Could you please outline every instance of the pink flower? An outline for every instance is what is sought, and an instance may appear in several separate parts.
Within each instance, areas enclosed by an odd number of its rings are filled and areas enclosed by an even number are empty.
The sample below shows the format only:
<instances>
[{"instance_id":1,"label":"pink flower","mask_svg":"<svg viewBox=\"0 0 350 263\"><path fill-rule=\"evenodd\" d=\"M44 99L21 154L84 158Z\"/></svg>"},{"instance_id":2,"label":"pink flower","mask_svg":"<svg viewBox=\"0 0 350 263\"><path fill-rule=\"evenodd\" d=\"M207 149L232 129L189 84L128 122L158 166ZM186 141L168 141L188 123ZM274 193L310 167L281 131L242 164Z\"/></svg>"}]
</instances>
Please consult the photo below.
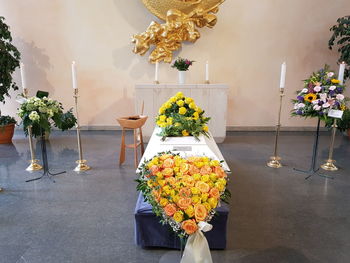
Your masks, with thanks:
<instances>
[{"instance_id":1,"label":"pink flower","mask_svg":"<svg viewBox=\"0 0 350 263\"><path fill-rule=\"evenodd\" d=\"M321 91L321 87L320 86L316 86L315 88L314 86L314 91L317 92Z\"/></svg>"},{"instance_id":2,"label":"pink flower","mask_svg":"<svg viewBox=\"0 0 350 263\"><path fill-rule=\"evenodd\" d=\"M321 106L319 105L314 105L313 108L314 110L319 111L321 108Z\"/></svg>"},{"instance_id":3,"label":"pink flower","mask_svg":"<svg viewBox=\"0 0 350 263\"><path fill-rule=\"evenodd\" d=\"M334 76L334 72L329 72L328 74L327 72L327 77L330 78Z\"/></svg>"},{"instance_id":4,"label":"pink flower","mask_svg":"<svg viewBox=\"0 0 350 263\"><path fill-rule=\"evenodd\" d=\"M336 86L331 86L330 85L329 90L331 90L331 91L336 89Z\"/></svg>"},{"instance_id":5,"label":"pink flower","mask_svg":"<svg viewBox=\"0 0 350 263\"><path fill-rule=\"evenodd\" d=\"M327 102L322 105L323 108L327 108L331 106L330 103Z\"/></svg>"},{"instance_id":6,"label":"pink flower","mask_svg":"<svg viewBox=\"0 0 350 263\"><path fill-rule=\"evenodd\" d=\"M336 97L336 99L341 101L344 100L344 95L340 94L337 94Z\"/></svg>"}]
</instances>

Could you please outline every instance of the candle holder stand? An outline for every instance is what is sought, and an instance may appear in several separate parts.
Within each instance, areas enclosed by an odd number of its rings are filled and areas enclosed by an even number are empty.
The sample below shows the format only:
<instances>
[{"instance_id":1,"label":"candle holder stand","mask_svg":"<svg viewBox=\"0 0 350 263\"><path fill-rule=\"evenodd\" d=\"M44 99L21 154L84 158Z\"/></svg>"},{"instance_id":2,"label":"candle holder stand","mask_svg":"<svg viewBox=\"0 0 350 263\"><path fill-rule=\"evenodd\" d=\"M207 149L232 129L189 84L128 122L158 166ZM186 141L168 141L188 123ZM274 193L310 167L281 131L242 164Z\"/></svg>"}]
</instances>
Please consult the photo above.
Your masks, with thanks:
<instances>
[{"instance_id":1,"label":"candle holder stand","mask_svg":"<svg viewBox=\"0 0 350 263\"><path fill-rule=\"evenodd\" d=\"M86 163L87 163L87 161L83 159L83 153L81 141L80 128L79 122L78 103L78 89L74 89L74 95L76 111L77 119L76 129L77 133L77 139L79 154L79 160L76 161L77 165L74 170L76 172L82 172L91 169Z\"/></svg>"},{"instance_id":2,"label":"candle holder stand","mask_svg":"<svg viewBox=\"0 0 350 263\"><path fill-rule=\"evenodd\" d=\"M336 124L336 119L334 119L332 127L332 133L331 142L330 146L328 159L327 159L325 163L321 165L321 168L328 171L335 171L339 169L334 165L335 160L333 160L333 155L335 138L337 125Z\"/></svg>"},{"instance_id":3,"label":"candle holder stand","mask_svg":"<svg viewBox=\"0 0 350 263\"><path fill-rule=\"evenodd\" d=\"M281 123L281 117L282 103L284 94L284 90L282 88L280 91L280 99L278 117L278 122L276 126L276 131L274 149L274 155L270 157L270 161L267 164L268 167L275 168L281 168L282 166L282 164L280 162L281 158L278 155L278 142L280 133Z\"/></svg>"}]
</instances>

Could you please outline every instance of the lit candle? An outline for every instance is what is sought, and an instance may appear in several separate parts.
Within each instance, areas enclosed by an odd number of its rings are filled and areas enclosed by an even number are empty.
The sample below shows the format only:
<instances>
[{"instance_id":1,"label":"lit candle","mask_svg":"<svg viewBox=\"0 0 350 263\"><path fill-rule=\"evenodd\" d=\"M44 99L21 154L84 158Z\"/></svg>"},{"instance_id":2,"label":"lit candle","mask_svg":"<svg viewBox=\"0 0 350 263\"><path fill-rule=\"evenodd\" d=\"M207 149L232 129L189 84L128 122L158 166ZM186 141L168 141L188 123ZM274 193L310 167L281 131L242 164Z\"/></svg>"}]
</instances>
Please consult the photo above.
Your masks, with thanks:
<instances>
[{"instance_id":1,"label":"lit candle","mask_svg":"<svg viewBox=\"0 0 350 263\"><path fill-rule=\"evenodd\" d=\"M158 60L155 64L155 82L158 82L159 81L158 76L159 67L159 63Z\"/></svg>"},{"instance_id":2,"label":"lit candle","mask_svg":"<svg viewBox=\"0 0 350 263\"><path fill-rule=\"evenodd\" d=\"M21 61L20 66L20 71L21 75L22 87L24 93L26 90L26 83L25 72L25 68L23 63Z\"/></svg>"},{"instance_id":3,"label":"lit candle","mask_svg":"<svg viewBox=\"0 0 350 263\"><path fill-rule=\"evenodd\" d=\"M280 86L280 90L283 91L285 87L286 71L286 62L284 62L281 67L281 71Z\"/></svg>"},{"instance_id":4,"label":"lit candle","mask_svg":"<svg viewBox=\"0 0 350 263\"><path fill-rule=\"evenodd\" d=\"M208 82L209 82L209 63L210 62L206 61L205 72L205 81Z\"/></svg>"},{"instance_id":5,"label":"lit candle","mask_svg":"<svg viewBox=\"0 0 350 263\"><path fill-rule=\"evenodd\" d=\"M340 65L339 69L338 80L340 81L340 85L343 85L344 83L344 78L345 64L346 66L345 62L342 62Z\"/></svg>"},{"instance_id":6,"label":"lit candle","mask_svg":"<svg viewBox=\"0 0 350 263\"><path fill-rule=\"evenodd\" d=\"M77 85L76 70L76 65L74 60L72 63L72 85L73 89L77 89L78 88Z\"/></svg>"}]
</instances>

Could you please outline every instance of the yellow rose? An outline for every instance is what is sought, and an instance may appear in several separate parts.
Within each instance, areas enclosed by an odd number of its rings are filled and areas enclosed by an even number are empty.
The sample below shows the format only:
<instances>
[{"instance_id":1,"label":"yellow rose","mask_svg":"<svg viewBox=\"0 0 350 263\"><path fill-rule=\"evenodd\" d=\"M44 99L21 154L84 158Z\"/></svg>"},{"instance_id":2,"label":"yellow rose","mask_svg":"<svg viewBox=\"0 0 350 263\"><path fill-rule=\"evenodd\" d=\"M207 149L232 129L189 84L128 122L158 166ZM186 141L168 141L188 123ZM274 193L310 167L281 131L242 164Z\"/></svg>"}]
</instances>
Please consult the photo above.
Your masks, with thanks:
<instances>
[{"instance_id":1,"label":"yellow rose","mask_svg":"<svg viewBox=\"0 0 350 263\"><path fill-rule=\"evenodd\" d=\"M209 198L208 201L208 202L213 209L217 207L218 201L217 199L212 197L213 198Z\"/></svg>"},{"instance_id":2,"label":"yellow rose","mask_svg":"<svg viewBox=\"0 0 350 263\"><path fill-rule=\"evenodd\" d=\"M159 117L159 121L164 122L165 121L167 117L164 115L160 115Z\"/></svg>"},{"instance_id":3,"label":"yellow rose","mask_svg":"<svg viewBox=\"0 0 350 263\"><path fill-rule=\"evenodd\" d=\"M206 125L204 126L203 127L203 131L208 132L209 130L208 126Z\"/></svg>"},{"instance_id":4,"label":"yellow rose","mask_svg":"<svg viewBox=\"0 0 350 263\"><path fill-rule=\"evenodd\" d=\"M194 112L193 115L193 119L196 120L200 117L199 116L198 112ZM203 129L204 129L204 128L203 127Z\"/></svg>"},{"instance_id":5,"label":"yellow rose","mask_svg":"<svg viewBox=\"0 0 350 263\"><path fill-rule=\"evenodd\" d=\"M177 94L175 96L180 99L184 97L183 93L181 92L177 92Z\"/></svg>"},{"instance_id":6,"label":"yellow rose","mask_svg":"<svg viewBox=\"0 0 350 263\"><path fill-rule=\"evenodd\" d=\"M181 211L177 211L173 216L174 220L179 223L180 222L184 221L183 220L183 212Z\"/></svg>"},{"instance_id":7,"label":"yellow rose","mask_svg":"<svg viewBox=\"0 0 350 263\"><path fill-rule=\"evenodd\" d=\"M180 200L180 196L176 195L173 197L172 198L173 202L176 203Z\"/></svg>"},{"instance_id":8,"label":"yellow rose","mask_svg":"<svg viewBox=\"0 0 350 263\"><path fill-rule=\"evenodd\" d=\"M159 180L158 183L160 186L164 186L166 182L165 180Z\"/></svg>"},{"instance_id":9,"label":"yellow rose","mask_svg":"<svg viewBox=\"0 0 350 263\"><path fill-rule=\"evenodd\" d=\"M208 174L206 174L202 176L201 181L206 182L208 182L210 178Z\"/></svg>"},{"instance_id":10,"label":"yellow rose","mask_svg":"<svg viewBox=\"0 0 350 263\"><path fill-rule=\"evenodd\" d=\"M217 180L217 175L213 173L211 174L210 175L210 180L214 182Z\"/></svg>"},{"instance_id":11,"label":"yellow rose","mask_svg":"<svg viewBox=\"0 0 350 263\"><path fill-rule=\"evenodd\" d=\"M194 101L193 100L193 99L189 97L186 97L185 99L185 103L189 104Z\"/></svg>"},{"instance_id":12,"label":"yellow rose","mask_svg":"<svg viewBox=\"0 0 350 263\"><path fill-rule=\"evenodd\" d=\"M220 162L217 160L213 160L210 162L210 166L220 166Z\"/></svg>"},{"instance_id":13,"label":"yellow rose","mask_svg":"<svg viewBox=\"0 0 350 263\"><path fill-rule=\"evenodd\" d=\"M201 201L204 202L206 202L208 199L208 193L202 193L201 197Z\"/></svg>"},{"instance_id":14,"label":"yellow rose","mask_svg":"<svg viewBox=\"0 0 350 263\"><path fill-rule=\"evenodd\" d=\"M196 162L195 164L198 168L202 168L204 165L204 163L202 162Z\"/></svg>"},{"instance_id":15,"label":"yellow rose","mask_svg":"<svg viewBox=\"0 0 350 263\"><path fill-rule=\"evenodd\" d=\"M220 182L216 182L215 185L216 189L217 187L219 191L223 191L225 188L225 186Z\"/></svg>"},{"instance_id":16,"label":"yellow rose","mask_svg":"<svg viewBox=\"0 0 350 263\"><path fill-rule=\"evenodd\" d=\"M153 186L153 182L150 180L148 180L147 183L148 186L151 187Z\"/></svg>"},{"instance_id":17,"label":"yellow rose","mask_svg":"<svg viewBox=\"0 0 350 263\"><path fill-rule=\"evenodd\" d=\"M161 206L164 207L168 204L168 200L165 198L161 198L159 203L160 203Z\"/></svg>"},{"instance_id":18,"label":"yellow rose","mask_svg":"<svg viewBox=\"0 0 350 263\"><path fill-rule=\"evenodd\" d=\"M190 218L194 216L194 208L191 204L185 211L185 212Z\"/></svg>"},{"instance_id":19,"label":"yellow rose","mask_svg":"<svg viewBox=\"0 0 350 263\"><path fill-rule=\"evenodd\" d=\"M200 193L200 189L196 187L192 187L191 190L192 194L196 195Z\"/></svg>"},{"instance_id":20,"label":"yellow rose","mask_svg":"<svg viewBox=\"0 0 350 263\"><path fill-rule=\"evenodd\" d=\"M189 136L189 132L188 134L187 130L183 130L182 133L183 136Z\"/></svg>"},{"instance_id":21,"label":"yellow rose","mask_svg":"<svg viewBox=\"0 0 350 263\"><path fill-rule=\"evenodd\" d=\"M199 107L198 106L195 108L195 112L196 111L199 113L201 113L203 110Z\"/></svg>"},{"instance_id":22,"label":"yellow rose","mask_svg":"<svg viewBox=\"0 0 350 263\"><path fill-rule=\"evenodd\" d=\"M178 100L177 99L176 97L171 97L169 100L169 102L174 103Z\"/></svg>"},{"instance_id":23,"label":"yellow rose","mask_svg":"<svg viewBox=\"0 0 350 263\"><path fill-rule=\"evenodd\" d=\"M190 102L192 103L189 103L189 108L191 109L195 109L196 107L195 103L194 102ZM197 112L197 114L198 114L198 113Z\"/></svg>"},{"instance_id":24,"label":"yellow rose","mask_svg":"<svg viewBox=\"0 0 350 263\"><path fill-rule=\"evenodd\" d=\"M171 107L171 103L167 102L164 104L164 106L167 110L168 109Z\"/></svg>"},{"instance_id":25,"label":"yellow rose","mask_svg":"<svg viewBox=\"0 0 350 263\"><path fill-rule=\"evenodd\" d=\"M226 179L222 178L221 178L217 180L219 181L217 182L219 182L225 186L226 186L227 182Z\"/></svg>"},{"instance_id":26,"label":"yellow rose","mask_svg":"<svg viewBox=\"0 0 350 263\"><path fill-rule=\"evenodd\" d=\"M194 174L193 177L196 181L199 181L201 179L201 175L197 173L198 174Z\"/></svg>"},{"instance_id":27,"label":"yellow rose","mask_svg":"<svg viewBox=\"0 0 350 263\"><path fill-rule=\"evenodd\" d=\"M192 202L195 204L199 203L201 199L200 198L198 195L194 195L193 197L192 195Z\"/></svg>"},{"instance_id":28,"label":"yellow rose","mask_svg":"<svg viewBox=\"0 0 350 263\"><path fill-rule=\"evenodd\" d=\"M169 117L169 119L168 117L166 121L168 125L172 125L173 123L173 118Z\"/></svg>"},{"instance_id":29,"label":"yellow rose","mask_svg":"<svg viewBox=\"0 0 350 263\"><path fill-rule=\"evenodd\" d=\"M160 107L159 112L159 114L163 114L165 111L166 110L165 107L161 106L163 107Z\"/></svg>"},{"instance_id":30,"label":"yellow rose","mask_svg":"<svg viewBox=\"0 0 350 263\"><path fill-rule=\"evenodd\" d=\"M186 114L187 111L185 107L180 107L179 110L179 114L183 115Z\"/></svg>"},{"instance_id":31,"label":"yellow rose","mask_svg":"<svg viewBox=\"0 0 350 263\"><path fill-rule=\"evenodd\" d=\"M208 184L210 188L213 188L215 185L213 181L210 181L206 184Z\"/></svg>"},{"instance_id":32,"label":"yellow rose","mask_svg":"<svg viewBox=\"0 0 350 263\"><path fill-rule=\"evenodd\" d=\"M176 102L179 107L183 107L184 105L184 101L183 100L179 100Z\"/></svg>"},{"instance_id":33,"label":"yellow rose","mask_svg":"<svg viewBox=\"0 0 350 263\"><path fill-rule=\"evenodd\" d=\"M177 127L181 126L181 124L177 122L175 123L175 127Z\"/></svg>"}]
</instances>

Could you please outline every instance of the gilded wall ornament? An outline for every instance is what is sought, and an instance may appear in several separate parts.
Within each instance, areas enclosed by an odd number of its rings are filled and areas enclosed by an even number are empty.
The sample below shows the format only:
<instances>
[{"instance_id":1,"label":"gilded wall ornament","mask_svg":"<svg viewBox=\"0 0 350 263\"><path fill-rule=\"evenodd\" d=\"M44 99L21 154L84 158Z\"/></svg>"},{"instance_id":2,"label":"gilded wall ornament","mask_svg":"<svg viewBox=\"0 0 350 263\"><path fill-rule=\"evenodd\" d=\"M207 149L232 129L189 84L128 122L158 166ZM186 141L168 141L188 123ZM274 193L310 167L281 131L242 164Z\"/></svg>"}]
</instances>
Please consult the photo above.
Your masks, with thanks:
<instances>
[{"instance_id":1,"label":"gilded wall ornament","mask_svg":"<svg viewBox=\"0 0 350 263\"><path fill-rule=\"evenodd\" d=\"M163 61L169 63L172 61L172 53L180 48L183 41L194 42L201 37L197 28L207 27L211 28L215 26L217 19L215 14L218 10L218 6L226 0L141 0L149 10L149 11L166 22L161 24L154 21L152 21L146 31L140 34L133 35L131 42L135 44L133 52L137 54L144 55L152 46L156 46L151 52L149 59L152 63Z\"/></svg>"}]
</instances>

